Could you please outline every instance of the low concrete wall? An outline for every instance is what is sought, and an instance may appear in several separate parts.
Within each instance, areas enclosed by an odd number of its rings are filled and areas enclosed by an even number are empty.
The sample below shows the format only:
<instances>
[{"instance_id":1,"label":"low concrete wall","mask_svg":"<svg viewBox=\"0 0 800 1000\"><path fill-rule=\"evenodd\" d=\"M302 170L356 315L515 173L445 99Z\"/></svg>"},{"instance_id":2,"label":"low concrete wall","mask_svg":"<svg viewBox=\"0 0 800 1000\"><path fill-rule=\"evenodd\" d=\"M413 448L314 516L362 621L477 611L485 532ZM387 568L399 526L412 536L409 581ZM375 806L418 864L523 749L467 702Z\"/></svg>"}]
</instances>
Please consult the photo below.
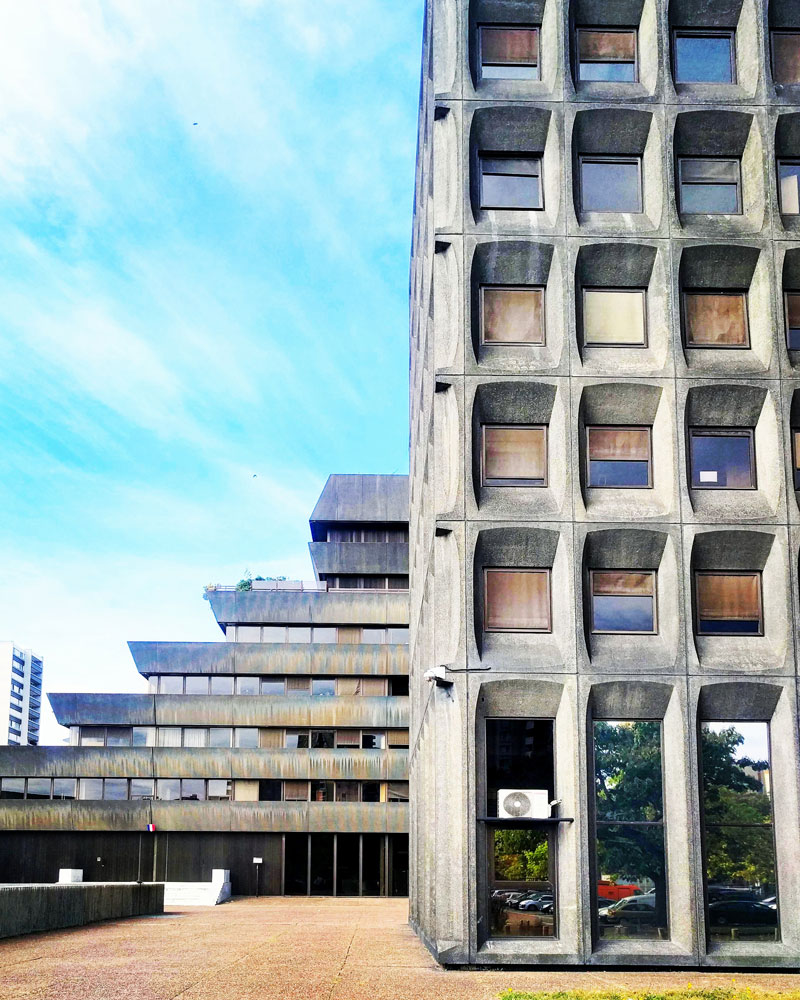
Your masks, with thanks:
<instances>
[{"instance_id":1,"label":"low concrete wall","mask_svg":"<svg viewBox=\"0 0 800 1000\"><path fill-rule=\"evenodd\" d=\"M77 926L105 920L164 913L164 883L85 883L81 884L43 884L0 887L0 938Z\"/></svg>"}]
</instances>

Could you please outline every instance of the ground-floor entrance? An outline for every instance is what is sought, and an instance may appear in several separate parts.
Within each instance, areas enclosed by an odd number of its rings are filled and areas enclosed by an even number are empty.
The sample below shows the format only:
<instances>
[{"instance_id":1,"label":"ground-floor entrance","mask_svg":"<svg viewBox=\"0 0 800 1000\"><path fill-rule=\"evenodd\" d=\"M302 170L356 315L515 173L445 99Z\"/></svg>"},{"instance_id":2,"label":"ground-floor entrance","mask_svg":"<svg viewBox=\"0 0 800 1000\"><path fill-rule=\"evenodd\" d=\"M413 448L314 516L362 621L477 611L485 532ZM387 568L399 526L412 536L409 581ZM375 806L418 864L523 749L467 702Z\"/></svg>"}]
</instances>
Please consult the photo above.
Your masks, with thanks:
<instances>
[{"instance_id":1,"label":"ground-floor entrance","mask_svg":"<svg viewBox=\"0 0 800 1000\"><path fill-rule=\"evenodd\" d=\"M103 832L9 832L0 837L0 883L56 882L60 868L83 869L85 881L210 881L213 869L230 869L233 895L392 896L408 895L408 836L404 834L354 833L283 833Z\"/></svg>"}]
</instances>

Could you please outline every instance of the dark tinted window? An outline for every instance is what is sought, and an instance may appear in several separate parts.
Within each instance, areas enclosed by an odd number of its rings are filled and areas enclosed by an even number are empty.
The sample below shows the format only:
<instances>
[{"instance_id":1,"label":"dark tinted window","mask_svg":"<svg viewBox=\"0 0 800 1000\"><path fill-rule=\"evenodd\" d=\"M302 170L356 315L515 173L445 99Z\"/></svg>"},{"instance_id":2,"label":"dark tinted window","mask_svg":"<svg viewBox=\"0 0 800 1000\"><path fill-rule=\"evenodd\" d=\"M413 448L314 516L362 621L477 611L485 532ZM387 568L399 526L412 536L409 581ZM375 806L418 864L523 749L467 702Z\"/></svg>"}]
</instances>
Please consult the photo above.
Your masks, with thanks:
<instances>
[{"instance_id":1,"label":"dark tinted window","mask_svg":"<svg viewBox=\"0 0 800 1000\"><path fill-rule=\"evenodd\" d=\"M730 431L695 430L690 431L691 473L692 488L709 489L750 489L755 487L753 444L752 430Z\"/></svg>"},{"instance_id":2,"label":"dark tinted window","mask_svg":"<svg viewBox=\"0 0 800 1000\"><path fill-rule=\"evenodd\" d=\"M800 83L800 32L772 32L772 58L773 78L775 83L788 84Z\"/></svg>"},{"instance_id":3,"label":"dark tinted window","mask_svg":"<svg viewBox=\"0 0 800 1000\"><path fill-rule=\"evenodd\" d=\"M641 213L642 207L640 176L641 170L641 161L637 158L624 159L620 158L581 158L581 208L583 212L614 213Z\"/></svg>"}]
</instances>

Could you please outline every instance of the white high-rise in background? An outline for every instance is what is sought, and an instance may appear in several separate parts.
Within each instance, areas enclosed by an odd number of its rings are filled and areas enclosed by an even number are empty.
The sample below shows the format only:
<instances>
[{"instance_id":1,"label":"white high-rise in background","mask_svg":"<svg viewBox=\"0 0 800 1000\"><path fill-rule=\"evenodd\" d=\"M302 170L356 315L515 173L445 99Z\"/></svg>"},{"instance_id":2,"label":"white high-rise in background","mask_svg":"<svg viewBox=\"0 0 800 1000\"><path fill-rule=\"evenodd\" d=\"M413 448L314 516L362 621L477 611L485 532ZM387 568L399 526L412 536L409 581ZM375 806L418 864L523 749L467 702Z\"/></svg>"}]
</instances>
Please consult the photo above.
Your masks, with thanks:
<instances>
[{"instance_id":1,"label":"white high-rise in background","mask_svg":"<svg viewBox=\"0 0 800 1000\"><path fill-rule=\"evenodd\" d=\"M39 741L43 665L42 659L29 650L21 650L12 642L0 642L0 697L8 705L8 723L5 722L5 714L0 707L0 745L37 745Z\"/></svg>"}]
</instances>

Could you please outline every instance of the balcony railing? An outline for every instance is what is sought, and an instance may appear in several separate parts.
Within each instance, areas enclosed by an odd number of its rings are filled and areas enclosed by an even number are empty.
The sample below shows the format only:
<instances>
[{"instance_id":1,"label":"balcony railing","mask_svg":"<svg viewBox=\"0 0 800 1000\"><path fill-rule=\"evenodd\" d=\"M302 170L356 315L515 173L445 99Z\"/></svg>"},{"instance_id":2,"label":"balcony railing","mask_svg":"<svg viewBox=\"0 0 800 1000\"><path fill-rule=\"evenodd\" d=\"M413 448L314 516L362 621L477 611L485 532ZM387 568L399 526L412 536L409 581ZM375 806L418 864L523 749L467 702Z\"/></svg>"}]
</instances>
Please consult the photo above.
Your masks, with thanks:
<instances>
[{"instance_id":1,"label":"balcony railing","mask_svg":"<svg viewBox=\"0 0 800 1000\"><path fill-rule=\"evenodd\" d=\"M251 584L251 590L310 592L324 592L328 590L327 581L262 580L253 580ZM230 592L236 592L239 588L235 585L226 585L216 584L206 589L211 591Z\"/></svg>"}]
</instances>

